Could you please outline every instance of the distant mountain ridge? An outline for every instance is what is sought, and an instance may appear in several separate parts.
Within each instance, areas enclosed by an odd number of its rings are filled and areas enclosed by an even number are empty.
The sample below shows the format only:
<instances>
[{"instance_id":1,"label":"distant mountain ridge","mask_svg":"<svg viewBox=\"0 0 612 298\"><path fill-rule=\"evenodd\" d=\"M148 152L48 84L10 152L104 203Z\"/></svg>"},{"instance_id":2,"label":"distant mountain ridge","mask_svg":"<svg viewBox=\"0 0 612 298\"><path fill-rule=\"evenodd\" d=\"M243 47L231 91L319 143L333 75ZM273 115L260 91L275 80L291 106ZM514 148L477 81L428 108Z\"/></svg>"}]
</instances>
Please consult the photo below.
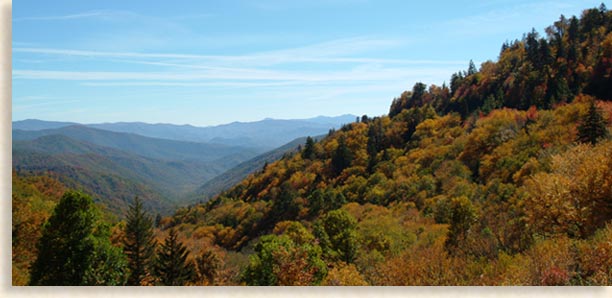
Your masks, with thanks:
<instances>
[{"instance_id":1,"label":"distant mountain ridge","mask_svg":"<svg viewBox=\"0 0 612 298\"><path fill-rule=\"evenodd\" d=\"M141 197L149 209L165 213L178 205L207 199L230 187L263 166L267 162L272 162L304 143L305 137L319 131L326 133L337 126L335 123L355 121L354 116L332 117L320 116L307 121L295 120L277 120L269 119L251 123L234 123L213 127L214 131L208 132L213 138L207 142L197 142L198 133L201 138L205 129L187 125L149 124L143 123L120 123L99 125L106 128L110 126L133 132L122 132L69 122L51 122L39 120L17 121L13 123L13 168L20 174L51 174L67 186L88 192L116 214L122 214L133 196ZM140 135L140 130L160 133L168 138L163 138ZM278 146L268 149L271 145L293 135L300 136ZM178 136L188 140L177 140Z\"/></svg>"},{"instance_id":2,"label":"distant mountain ridge","mask_svg":"<svg viewBox=\"0 0 612 298\"><path fill-rule=\"evenodd\" d=\"M28 140L33 140L42 136L53 135L62 135L67 136L73 139L83 141L97 145L116 149L146 157L164 160L186 160L211 161L226 157L235 154L244 154L246 159L255 156L263 151L263 150L218 144L213 144L179 141L147 137L132 133L123 133L93 128L82 125L72 125L59 128L31 131L18 130L13 130L13 141Z\"/></svg>"},{"instance_id":3,"label":"distant mountain ridge","mask_svg":"<svg viewBox=\"0 0 612 298\"><path fill-rule=\"evenodd\" d=\"M82 124L87 127L116 132L131 133L154 138L205 143L216 143L225 145L258 148L261 152L276 148L301 137L325 134L332 128L338 128L345 124L354 122L357 116L347 114L334 117L322 116L306 119L299 119L287 120L267 118L261 121L249 122L235 122L216 126L200 127L189 125L161 124L151 124L139 122L126 122L91 124ZM78 124L70 122L55 122L30 119L13 122L13 130L22 130L33 131L49 129L57 129Z\"/></svg>"}]
</instances>

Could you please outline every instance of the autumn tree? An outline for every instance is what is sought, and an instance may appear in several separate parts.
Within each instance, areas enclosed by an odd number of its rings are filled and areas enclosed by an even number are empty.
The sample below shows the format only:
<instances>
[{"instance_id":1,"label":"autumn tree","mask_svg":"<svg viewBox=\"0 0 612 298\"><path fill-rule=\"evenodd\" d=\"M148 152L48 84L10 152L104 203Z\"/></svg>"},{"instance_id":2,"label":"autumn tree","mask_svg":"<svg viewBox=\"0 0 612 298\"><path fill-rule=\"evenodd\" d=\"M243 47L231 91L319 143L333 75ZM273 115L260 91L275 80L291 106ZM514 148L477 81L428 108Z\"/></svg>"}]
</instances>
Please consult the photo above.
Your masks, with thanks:
<instances>
[{"instance_id":1,"label":"autumn tree","mask_svg":"<svg viewBox=\"0 0 612 298\"><path fill-rule=\"evenodd\" d=\"M193 263L187 260L189 253L184 245L178 240L178 236L175 230L171 229L157 253L154 268L154 272L161 285L172 286L182 286L194 281L195 277L195 269Z\"/></svg>"},{"instance_id":2,"label":"autumn tree","mask_svg":"<svg viewBox=\"0 0 612 298\"><path fill-rule=\"evenodd\" d=\"M110 233L108 226L99 220L101 216L90 197L79 192L69 191L64 194L48 220L44 225L42 235L38 243L38 255L31 269L30 285L49 285L60 286L101 285L122 285L126 282L127 272L127 261L119 248L112 246L109 239Z\"/></svg>"},{"instance_id":3,"label":"autumn tree","mask_svg":"<svg viewBox=\"0 0 612 298\"><path fill-rule=\"evenodd\" d=\"M223 262L219 256L212 250L208 249L203 251L201 255L196 258L195 263L195 267L198 279L198 281L203 282L204 285L214 285L216 279L219 274L219 270L220 270Z\"/></svg>"},{"instance_id":4,"label":"autumn tree","mask_svg":"<svg viewBox=\"0 0 612 298\"><path fill-rule=\"evenodd\" d=\"M528 224L533 228L535 233L547 236L563 234L573 237L585 237L593 234L596 230L605 226L612 216L612 152L611 141L600 143L593 147L583 144L577 145L566 152L552 157L552 173L538 173L526 181L524 189L528 193L524 201Z\"/></svg>"},{"instance_id":5,"label":"autumn tree","mask_svg":"<svg viewBox=\"0 0 612 298\"><path fill-rule=\"evenodd\" d=\"M143 209L142 202L137 196L132 204L129 208L127 216L127 223L125 229L124 248L124 252L128 258L130 271L130 275L128 281L128 285L141 285L143 281L149 274L150 267L156 244L153 232L153 223L151 218L147 215Z\"/></svg>"}]
</instances>

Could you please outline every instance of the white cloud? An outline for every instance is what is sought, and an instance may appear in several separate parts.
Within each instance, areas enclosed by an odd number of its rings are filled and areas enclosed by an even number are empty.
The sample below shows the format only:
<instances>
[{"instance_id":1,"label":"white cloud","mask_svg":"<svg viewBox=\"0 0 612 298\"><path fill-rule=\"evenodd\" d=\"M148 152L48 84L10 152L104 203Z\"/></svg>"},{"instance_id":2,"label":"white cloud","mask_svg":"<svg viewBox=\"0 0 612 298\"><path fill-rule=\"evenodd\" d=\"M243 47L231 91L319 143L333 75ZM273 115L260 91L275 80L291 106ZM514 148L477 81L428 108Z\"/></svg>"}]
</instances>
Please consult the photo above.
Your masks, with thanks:
<instances>
[{"instance_id":1,"label":"white cloud","mask_svg":"<svg viewBox=\"0 0 612 298\"><path fill-rule=\"evenodd\" d=\"M258 65L269 66L278 64L301 63L379 63L402 64L457 64L464 65L466 61L450 60L422 60L354 57L353 54L376 50L386 47L398 46L402 41L387 39L366 38L362 37L336 40L307 46L241 55L211 55L167 53L119 52L48 48L20 47L13 48L13 53L26 53L46 55L57 55L82 57L105 58L161 59L193 60L214 63L248 63L252 65ZM161 61L144 60L139 63L157 63L168 66L193 67L203 67L192 63L186 64L171 64Z\"/></svg>"},{"instance_id":2,"label":"white cloud","mask_svg":"<svg viewBox=\"0 0 612 298\"><path fill-rule=\"evenodd\" d=\"M92 10L94 11L89 11L78 13L64 15L46 16L38 16L24 17L14 18L13 21L61 21L81 19L102 18L111 18L120 17L135 16L136 14L128 12L123 11L105 10Z\"/></svg>"}]
</instances>

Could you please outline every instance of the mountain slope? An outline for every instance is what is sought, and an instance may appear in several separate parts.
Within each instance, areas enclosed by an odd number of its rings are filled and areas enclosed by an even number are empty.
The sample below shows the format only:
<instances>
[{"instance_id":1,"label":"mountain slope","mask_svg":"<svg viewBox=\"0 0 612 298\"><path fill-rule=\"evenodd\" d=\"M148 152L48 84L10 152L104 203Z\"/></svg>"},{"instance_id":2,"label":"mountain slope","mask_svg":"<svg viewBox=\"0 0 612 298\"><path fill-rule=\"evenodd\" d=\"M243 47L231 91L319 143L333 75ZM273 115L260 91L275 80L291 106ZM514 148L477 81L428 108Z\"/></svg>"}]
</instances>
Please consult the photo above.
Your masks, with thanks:
<instances>
[{"instance_id":1,"label":"mountain slope","mask_svg":"<svg viewBox=\"0 0 612 298\"><path fill-rule=\"evenodd\" d=\"M168 211L175 202L173 201L201 185L202 181L206 181L228 169L217 162L166 160L159 160L141 156L108 147L104 147L81 141L75 140L63 135L47 135L28 141L13 141L13 166L18 172L25 171L31 171L39 173L50 171L58 174L63 182L72 187L77 185L107 201L110 208L115 211L124 209L129 201L136 195L144 197L147 204L154 209ZM229 166L233 165L236 161L230 161ZM151 201L160 201L155 203Z\"/></svg>"},{"instance_id":2,"label":"mountain slope","mask_svg":"<svg viewBox=\"0 0 612 298\"><path fill-rule=\"evenodd\" d=\"M95 201L106 206L113 214L122 215L135 195L141 197L149 210L165 213L172 209L173 205L155 190L146 185L121 177L112 172L74 165L75 160L87 160L91 163L109 163L104 158L97 156L82 156L70 154L66 154L58 157L34 151L20 150L13 150L13 165L18 175L46 175L58 180L69 188L82 191L91 195Z\"/></svg>"},{"instance_id":3,"label":"mountain slope","mask_svg":"<svg viewBox=\"0 0 612 298\"><path fill-rule=\"evenodd\" d=\"M205 201L226 190L241 181L249 175L254 173L269 163L271 163L279 159L288 154L291 154L306 142L306 137L302 137L297 139L278 148L262 154L240 164L210 180L196 190L195 194L192 195L196 200ZM316 139L322 139L324 135L313 138Z\"/></svg>"}]
</instances>

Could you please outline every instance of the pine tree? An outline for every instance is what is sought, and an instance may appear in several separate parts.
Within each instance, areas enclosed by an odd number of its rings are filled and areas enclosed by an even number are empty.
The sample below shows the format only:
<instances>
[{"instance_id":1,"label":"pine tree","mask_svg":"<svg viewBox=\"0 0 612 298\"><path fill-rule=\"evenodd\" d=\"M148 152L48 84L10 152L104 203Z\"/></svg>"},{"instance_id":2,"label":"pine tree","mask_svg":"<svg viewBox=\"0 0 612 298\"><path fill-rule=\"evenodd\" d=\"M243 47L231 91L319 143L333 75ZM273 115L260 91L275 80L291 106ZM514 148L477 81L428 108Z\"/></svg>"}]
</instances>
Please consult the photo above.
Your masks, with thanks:
<instances>
[{"instance_id":1,"label":"pine tree","mask_svg":"<svg viewBox=\"0 0 612 298\"><path fill-rule=\"evenodd\" d=\"M184 285L195 280L195 269L193 263L187 261L189 253L184 245L178 241L176 230L171 229L168 236L158 251L156 257L156 261L154 265L154 271L160 283L167 286L180 286Z\"/></svg>"},{"instance_id":2,"label":"pine tree","mask_svg":"<svg viewBox=\"0 0 612 298\"><path fill-rule=\"evenodd\" d=\"M78 192L69 191L65 193L44 226L41 238L38 243L38 255L31 269L30 285L55 286L108 285L123 285L126 280L127 266L125 258L120 249L111 245L109 238L110 234L108 227L100 221L100 214L90 197Z\"/></svg>"},{"instance_id":3,"label":"pine tree","mask_svg":"<svg viewBox=\"0 0 612 298\"><path fill-rule=\"evenodd\" d=\"M313 139L309 136L308 136L306 140L306 142L304 148L302 152L302 158L305 159L312 159L314 156L314 145L315 143Z\"/></svg>"},{"instance_id":4,"label":"pine tree","mask_svg":"<svg viewBox=\"0 0 612 298\"><path fill-rule=\"evenodd\" d=\"M469 76L477 73L477 70L475 65L472 59L471 61L470 59L467 73L468 77Z\"/></svg>"},{"instance_id":5,"label":"pine tree","mask_svg":"<svg viewBox=\"0 0 612 298\"><path fill-rule=\"evenodd\" d=\"M601 110L597 106L594 100L592 100L589 105L589 108L587 113L583 118L578 128L578 141L584 143L596 144L601 138L607 138L608 132L605 119L603 118Z\"/></svg>"},{"instance_id":6,"label":"pine tree","mask_svg":"<svg viewBox=\"0 0 612 298\"><path fill-rule=\"evenodd\" d=\"M129 208L127 216L127 222L125 230L124 251L128 258L130 271L131 271L128 281L128 285L142 285L143 281L148 275L150 266L154 252L156 243L154 238L153 229L153 223L151 218L145 214L140 198L136 197L133 204Z\"/></svg>"},{"instance_id":7,"label":"pine tree","mask_svg":"<svg viewBox=\"0 0 612 298\"><path fill-rule=\"evenodd\" d=\"M352 161L353 156L350 150L347 146L344 136L341 136L338 141L339 143L337 148L334 152L331 161L332 168L335 174L339 175L344 169L349 167Z\"/></svg>"}]
</instances>

